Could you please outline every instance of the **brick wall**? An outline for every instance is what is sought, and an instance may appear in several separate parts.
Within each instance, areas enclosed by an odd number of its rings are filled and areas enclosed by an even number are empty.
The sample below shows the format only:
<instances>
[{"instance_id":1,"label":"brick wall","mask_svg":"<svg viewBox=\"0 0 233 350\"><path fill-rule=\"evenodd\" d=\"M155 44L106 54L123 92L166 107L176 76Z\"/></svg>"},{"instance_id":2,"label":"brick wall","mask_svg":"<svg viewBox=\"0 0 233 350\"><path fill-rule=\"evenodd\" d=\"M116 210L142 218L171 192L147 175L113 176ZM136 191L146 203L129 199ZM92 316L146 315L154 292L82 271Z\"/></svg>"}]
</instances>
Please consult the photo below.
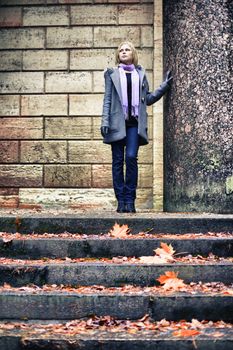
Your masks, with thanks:
<instances>
[{"instance_id":1,"label":"brick wall","mask_svg":"<svg viewBox=\"0 0 233 350\"><path fill-rule=\"evenodd\" d=\"M114 65L114 52L120 41L128 39L134 42L139 52L139 61L146 68L151 88L154 80L153 73L153 20L154 6L153 1L79 0L30 0L0 0L0 153L0 206L21 207L51 205L64 205L76 207L100 206L109 208L115 205L111 179L111 155L109 146L103 144L99 130L100 124L104 88L103 71L106 67ZM138 201L137 205L142 208L151 208L153 204L153 180L152 141L149 146L141 147L139 157L140 168L139 173ZM148 108L150 119L150 137L152 140L152 108Z\"/></svg>"}]
</instances>

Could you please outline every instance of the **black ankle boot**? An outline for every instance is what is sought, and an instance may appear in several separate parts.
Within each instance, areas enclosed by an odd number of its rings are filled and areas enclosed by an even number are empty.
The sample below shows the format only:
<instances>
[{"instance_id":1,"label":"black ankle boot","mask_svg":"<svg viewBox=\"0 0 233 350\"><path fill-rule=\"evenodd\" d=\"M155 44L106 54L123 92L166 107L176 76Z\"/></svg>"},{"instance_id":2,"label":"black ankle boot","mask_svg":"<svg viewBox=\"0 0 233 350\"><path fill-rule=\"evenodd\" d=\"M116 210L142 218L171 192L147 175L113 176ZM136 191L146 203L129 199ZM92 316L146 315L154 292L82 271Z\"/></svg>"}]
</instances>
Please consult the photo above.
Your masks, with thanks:
<instances>
[{"instance_id":1,"label":"black ankle boot","mask_svg":"<svg viewBox=\"0 0 233 350\"><path fill-rule=\"evenodd\" d=\"M126 203L125 206L125 212L130 213L136 213L136 211L134 203L133 202L131 203Z\"/></svg>"},{"instance_id":2,"label":"black ankle boot","mask_svg":"<svg viewBox=\"0 0 233 350\"><path fill-rule=\"evenodd\" d=\"M119 201L118 203L117 212L120 213L124 213L125 211L125 206L124 202Z\"/></svg>"}]
</instances>

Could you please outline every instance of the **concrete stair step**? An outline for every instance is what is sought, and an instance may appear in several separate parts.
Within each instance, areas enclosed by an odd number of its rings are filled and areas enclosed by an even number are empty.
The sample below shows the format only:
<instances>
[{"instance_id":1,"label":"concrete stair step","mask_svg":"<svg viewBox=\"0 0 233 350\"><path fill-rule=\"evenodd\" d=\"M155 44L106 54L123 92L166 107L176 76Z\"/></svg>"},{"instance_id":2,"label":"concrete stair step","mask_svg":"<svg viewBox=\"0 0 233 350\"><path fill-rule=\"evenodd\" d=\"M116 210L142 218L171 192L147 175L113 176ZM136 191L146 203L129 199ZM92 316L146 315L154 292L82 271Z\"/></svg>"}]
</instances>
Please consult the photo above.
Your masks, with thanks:
<instances>
[{"instance_id":1,"label":"concrete stair step","mask_svg":"<svg viewBox=\"0 0 233 350\"><path fill-rule=\"evenodd\" d=\"M80 236L67 238L62 238L58 235L50 238L43 237L35 238L32 234L28 234L25 239L16 239L13 235L9 235L9 242L0 237L0 257L9 257L23 259L37 259L45 257L60 258L103 257L126 256L128 257L133 256L137 257L150 255L154 255L153 250L159 247L161 242L171 244L177 253L207 256L211 253L217 256L223 256L227 257L233 256L233 234L228 236L223 237L204 235L200 237L197 233L191 238L187 238L183 235L172 238L166 238L166 235L157 238L156 235L148 237L131 237L122 239L107 237L90 237L80 238Z\"/></svg>"},{"instance_id":2,"label":"concrete stair step","mask_svg":"<svg viewBox=\"0 0 233 350\"><path fill-rule=\"evenodd\" d=\"M129 293L110 290L99 292L78 293L62 291L36 291L28 292L24 290L18 291L14 290L2 291L0 301L0 319L11 319L64 320L85 318L93 315L100 316L108 315L117 318L135 320L141 318L147 314L154 320L166 319L169 320L184 320L188 321L193 319L217 321L220 319L229 322L233 322L233 296L220 293L199 293L193 294L189 292L177 292L162 294L142 291L136 293L131 289Z\"/></svg>"},{"instance_id":3,"label":"concrete stair step","mask_svg":"<svg viewBox=\"0 0 233 350\"><path fill-rule=\"evenodd\" d=\"M164 232L169 233L220 232L229 232L233 233L233 215L190 214L186 213L182 214L157 214L153 213L141 214L116 214L112 215L112 212L103 214L102 211L100 214L92 213L88 213L58 216L34 213L31 215L18 215L10 214L0 217L0 223L1 231L8 232L15 232L32 233L30 232L42 233L46 232L51 233L61 233L65 231L73 233L94 234L107 233L112 226L117 222L120 224L126 224L131 228L133 233L137 233L141 231L154 230L152 232L162 233Z\"/></svg>"},{"instance_id":4,"label":"concrete stair step","mask_svg":"<svg viewBox=\"0 0 233 350\"><path fill-rule=\"evenodd\" d=\"M94 262L66 263L60 263L54 264L45 262L36 264L31 264L29 262L22 264L0 265L0 285L7 283L17 287L32 283L41 286L44 284L60 284L76 286L79 285L89 285L98 284L106 286L121 286L125 284L132 284L142 286L152 286L159 283L155 280L167 271L179 272L179 278L183 279L185 283L196 282L221 282L227 284L233 283L233 263L229 262L197 264L174 263L147 265L149 264L134 264L126 263L122 264Z\"/></svg>"},{"instance_id":5,"label":"concrete stair step","mask_svg":"<svg viewBox=\"0 0 233 350\"><path fill-rule=\"evenodd\" d=\"M76 349L89 350L143 350L191 350L195 349L202 350L232 350L233 336L233 330L228 328L215 328L214 326L210 328L201 329L199 334L187 336L174 336L174 330L159 331L149 330L142 330L132 333L125 331L112 332L107 330L90 330L83 334L78 332L69 335L69 331L62 334L49 332L39 332L39 325L43 328L44 324L35 324L35 328L31 332L24 329L7 330L0 334L0 349L9 350L58 350L72 350ZM35 330L37 327L38 331Z\"/></svg>"}]
</instances>

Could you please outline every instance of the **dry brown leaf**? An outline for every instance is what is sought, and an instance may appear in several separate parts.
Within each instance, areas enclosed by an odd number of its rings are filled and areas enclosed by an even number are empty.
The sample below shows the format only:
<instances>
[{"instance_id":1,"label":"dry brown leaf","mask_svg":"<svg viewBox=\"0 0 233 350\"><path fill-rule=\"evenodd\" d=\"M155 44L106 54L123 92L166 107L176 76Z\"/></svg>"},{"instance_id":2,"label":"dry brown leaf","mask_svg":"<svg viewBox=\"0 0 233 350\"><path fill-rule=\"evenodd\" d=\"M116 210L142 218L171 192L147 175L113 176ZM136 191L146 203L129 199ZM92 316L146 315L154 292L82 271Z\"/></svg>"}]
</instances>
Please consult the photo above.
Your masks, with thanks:
<instances>
[{"instance_id":1,"label":"dry brown leaf","mask_svg":"<svg viewBox=\"0 0 233 350\"><path fill-rule=\"evenodd\" d=\"M204 327L204 326L201 322L196 319L192 319L192 320L191 324L193 328L203 329Z\"/></svg>"},{"instance_id":2,"label":"dry brown leaf","mask_svg":"<svg viewBox=\"0 0 233 350\"><path fill-rule=\"evenodd\" d=\"M2 239L4 243L8 243L12 241L13 241L13 237L11 236L6 237L8 236L2 238Z\"/></svg>"},{"instance_id":3,"label":"dry brown leaf","mask_svg":"<svg viewBox=\"0 0 233 350\"><path fill-rule=\"evenodd\" d=\"M161 275L157 280L161 283L159 284L163 284L163 289L167 290L171 290L175 291L186 287L186 286L182 279L177 278L178 273L176 273L172 271L167 271L166 270L165 275Z\"/></svg>"},{"instance_id":4,"label":"dry brown leaf","mask_svg":"<svg viewBox=\"0 0 233 350\"><path fill-rule=\"evenodd\" d=\"M166 243L161 242L161 248L158 248L154 250L154 251L156 255L154 256L143 256L139 258L139 260L141 263L152 264L158 264L162 263L162 264L174 261L175 260L173 256L172 256L175 252L171 245L167 245Z\"/></svg>"},{"instance_id":5,"label":"dry brown leaf","mask_svg":"<svg viewBox=\"0 0 233 350\"><path fill-rule=\"evenodd\" d=\"M224 293L222 294L227 295L233 295L233 289L228 289L222 292Z\"/></svg>"},{"instance_id":6,"label":"dry brown leaf","mask_svg":"<svg viewBox=\"0 0 233 350\"><path fill-rule=\"evenodd\" d=\"M189 329L181 329L173 332L173 336L180 337L187 337L197 335L201 333L200 331Z\"/></svg>"},{"instance_id":7,"label":"dry brown leaf","mask_svg":"<svg viewBox=\"0 0 233 350\"><path fill-rule=\"evenodd\" d=\"M177 278L178 274L178 271L177 273L173 271L167 271L166 270L165 275L161 275L157 280L161 283L159 284L163 284L166 283L167 280L173 278L171 279Z\"/></svg>"},{"instance_id":8,"label":"dry brown leaf","mask_svg":"<svg viewBox=\"0 0 233 350\"><path fill-rule=\"evenodd\" d=\"M119 224L115 223L112 229L110 230L109 235L112 237L119 238L123 238L127 237L128 233L129 235L130 230L128 226L129 225L124 225L120 226Z\"/></svg>"},{"instance_id":9,"label":"dry brown leaf","mask_svg":"<svg viewBox=\"0 0 233 350\"><path fill-rule=\"evenodd\" d=\"M158 248L154 250L155 254L161 258L162 259L167 261L165 262L170 262L175 261L173 254L175 253L175 249L174 251L171 245L168 246L166 243L161 242L161 248Z\"/></svg>"},{"instance_id":10,"label":"dry brown leaf","mask_svg":"<svg viewBox=\"0 0 233 350\"><path fill-rule=\"evenodd\" d=\"M217 337L215 338L220 337L224 336L224 333L219 332L215 332L210 334L212 335L210 336Z\"/></svg>"},{"instance_id":11,"label":"dry brown leaf","mask_svg":"<svg viewBox=\"0 0 233 350\"><path fill-rule=\"evenodd\" d=\"M168 263L168 260L167 259L163 257L164 258L157 256L142 256L139 258L139 262L147 264L161 264Z\"/></svg>"},{"instance_id":12,"label":"dry brown leaf","mask_svg":"<svg viewBox=\"0 0 233 350\"><path fill-rule=\"evenodd\" d=\"M161 242L161 248L158 248L153 251L158 255L167 255L171 257L172 257L172 256L175 252L175 251L170 243L170 245L169 245L165 243Z\"/></svg>"}]
</instances>

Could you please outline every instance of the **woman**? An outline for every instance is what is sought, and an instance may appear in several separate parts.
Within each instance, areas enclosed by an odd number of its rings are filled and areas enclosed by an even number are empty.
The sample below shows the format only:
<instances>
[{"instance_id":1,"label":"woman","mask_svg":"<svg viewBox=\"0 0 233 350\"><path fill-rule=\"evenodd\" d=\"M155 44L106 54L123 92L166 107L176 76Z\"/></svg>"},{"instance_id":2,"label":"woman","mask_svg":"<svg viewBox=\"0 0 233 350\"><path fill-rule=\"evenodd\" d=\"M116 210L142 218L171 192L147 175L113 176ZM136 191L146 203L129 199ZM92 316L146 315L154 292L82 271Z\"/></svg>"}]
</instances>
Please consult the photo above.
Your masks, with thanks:
<instances>
[{"instance_id":1,"label":"woman","mask_svg":"<svg viewBox=\"0 0 233 350\"><path fill-rule=\"evenodd\" d=\"M168 72L165 80L155 92L149 93L149 85L146 76L145 71L142 66L138 65L138 59L137 52L132 43L127 41L121 43L116 51L116 61L117 67L106 70L104 75L105 81L105 95L104 95L101 131L104 143L111 144L112 152L112 171L114 192L118 202L117 211L121 213L125 212L136 213L135 206L136 193L138 174L138 169L137 158L139 146L148 144L146 106L154 103L160 99L168 89L172 78L170 72ZM124 158L126 165L125 178L123 169L124 165Z\"/></svg>"}]
</instances>

